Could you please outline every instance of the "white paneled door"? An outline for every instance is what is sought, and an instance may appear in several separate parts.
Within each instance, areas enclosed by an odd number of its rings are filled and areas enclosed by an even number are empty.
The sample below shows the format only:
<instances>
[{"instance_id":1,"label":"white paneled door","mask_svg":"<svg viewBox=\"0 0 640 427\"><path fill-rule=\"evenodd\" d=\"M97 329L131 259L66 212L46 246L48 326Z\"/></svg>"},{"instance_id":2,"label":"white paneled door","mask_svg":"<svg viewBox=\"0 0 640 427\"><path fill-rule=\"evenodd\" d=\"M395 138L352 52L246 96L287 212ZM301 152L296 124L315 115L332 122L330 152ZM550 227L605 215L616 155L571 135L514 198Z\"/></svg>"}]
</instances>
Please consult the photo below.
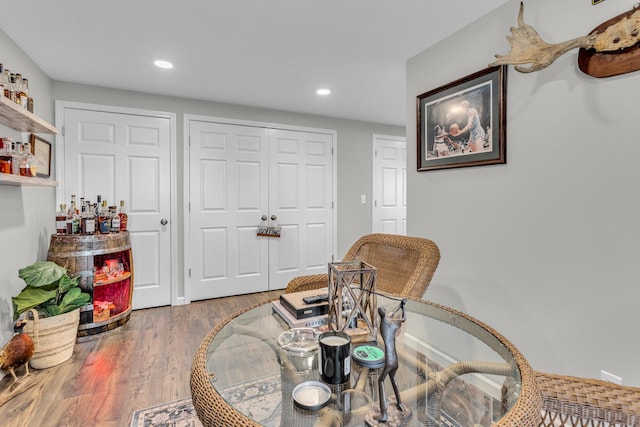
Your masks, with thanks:
<instances>
[{"instance_id":1,"label":"white paneled door","mask_svg":"<svg viewBox=\"0 0 640 427\"><path fill-rule=\"evenodd\" d=\"M401 137L374 135L373 186L373 232L406 235L406 139Z\"/></svg>"},{"instance_id":2,"label":"white paneled door","mask_svg":"<svg viewBox=\"0 0 640 427\"><path fill-rule=\"evenodd\" d=\"M190 252L184 266L190 270L191 300L197 300L284 288L290 279L296 276L326 272L333 250L333 163L332 152L335 134L271 129L265 127L240 124L228 124L196 118L187 120L189 132L189 226ZM260 237L255 234L264 217L268 219L264 224L281 227L281 238Z\"/></svg>"},{"instance_id":3,"label":"white paneled door","mask_svg":"<svg viewBox=\"0 0 640 427\"><path fill-rule=\"evenodd\" d=\"M126 113L107 107L89 107L79 108L66 105L57 110L63 113L64 139L62 161L65 172L61 173L60 200L68 201L71 195L83 196L94 203L98 194L111 205L119 205L119 200L124 200L128 215L128 228L130 232L134 264L134 275L133 308L137 309L171 304L171 226L171 146L173 117L166 116Z\"/></svg>"},{"instance_id":4,"label":"white paneled door","mask_svg":"<svg viewBox=\"0 0 640 427\"><path fill-rule=\"evenodd\" d=\"M271 129L269 141L270 152L269 171L269 217L276 215L278 224L282 229L281 239L270 239L269 261L270 289L280 289L285 287L290 280L299 275L324 273L328 270L327 263L332 260L333 234L333 135L329 134Z\"/></svg>"}]
</instances>

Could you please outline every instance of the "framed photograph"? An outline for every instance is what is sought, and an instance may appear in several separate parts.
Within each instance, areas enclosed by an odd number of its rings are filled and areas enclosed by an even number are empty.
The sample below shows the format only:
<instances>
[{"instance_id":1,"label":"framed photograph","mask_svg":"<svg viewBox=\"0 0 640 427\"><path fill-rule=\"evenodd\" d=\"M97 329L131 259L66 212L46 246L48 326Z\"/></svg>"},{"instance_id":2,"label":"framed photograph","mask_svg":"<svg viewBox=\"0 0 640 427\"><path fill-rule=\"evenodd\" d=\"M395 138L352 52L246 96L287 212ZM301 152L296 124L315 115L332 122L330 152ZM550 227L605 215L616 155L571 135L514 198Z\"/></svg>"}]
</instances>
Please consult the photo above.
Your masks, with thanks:
<instances>
[{"instance_id":1,"label":"framed photograph","mask_svg":"<svg viewBox=\"0 0 640 427\"><path fill-rule=\"evenodd\" d=\"M31 152L35 158L36 176L38 177L49 178L51 173L51 143L33 134L30 135Z\"/></svg>"},{"instance_id":2,"label":"framed photograph","mask_svg":"<svg viewBox=\"0 0 640 427\"><path fill-rule=\"evenodd\" d=\"M417 170L422 171L506 163L506 66L487 68L430 91L417 96Z\"/></svg>"}]
</instances>

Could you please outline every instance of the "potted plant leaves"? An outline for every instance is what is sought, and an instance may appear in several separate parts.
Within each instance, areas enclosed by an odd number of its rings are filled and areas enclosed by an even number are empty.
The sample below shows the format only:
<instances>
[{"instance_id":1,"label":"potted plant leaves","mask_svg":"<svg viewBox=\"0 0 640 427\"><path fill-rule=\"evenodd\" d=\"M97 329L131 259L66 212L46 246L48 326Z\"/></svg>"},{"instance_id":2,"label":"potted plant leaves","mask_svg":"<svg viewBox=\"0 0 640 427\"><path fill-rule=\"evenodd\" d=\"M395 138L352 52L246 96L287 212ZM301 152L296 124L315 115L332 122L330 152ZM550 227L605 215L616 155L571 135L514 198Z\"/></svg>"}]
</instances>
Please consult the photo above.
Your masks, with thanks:
<instances>
[{"instance_id":1,"label":"potted plant leaves","mask_svg":"<svg viewBox=\"0 0 640 427\"><path fill-rule=\"evenodd\" d=\"M31 366L36 369L42 369L57 365L69 359L72 355L79 323L79 309L90 301L90 295L82 291L78 286L78 279L69 277L66 268L49 261L40 261L19 270L19 277L25 281L26 286L17 296L12 298L15 321L23 314L27 323L23 331L32 336L35 346L34 355L30 361Z\"/></svg>"}]
</instances>

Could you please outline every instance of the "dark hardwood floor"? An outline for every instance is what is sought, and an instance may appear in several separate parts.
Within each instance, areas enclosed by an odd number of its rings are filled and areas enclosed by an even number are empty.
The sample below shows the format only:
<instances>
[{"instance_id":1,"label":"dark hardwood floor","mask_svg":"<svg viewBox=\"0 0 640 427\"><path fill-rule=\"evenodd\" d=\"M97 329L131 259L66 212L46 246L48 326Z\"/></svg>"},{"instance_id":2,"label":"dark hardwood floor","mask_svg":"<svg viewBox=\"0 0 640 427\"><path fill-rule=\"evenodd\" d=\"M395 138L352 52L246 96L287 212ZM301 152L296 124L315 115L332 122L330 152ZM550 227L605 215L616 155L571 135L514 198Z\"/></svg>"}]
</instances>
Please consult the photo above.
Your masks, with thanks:
<instances>
[{"instance_id":1,"label":"dark hardwood floor","mask_svg":"<svg viewBox=\"0 0 640 427\"><path fill-rule=\"evenodd\" d=\"M76 344L74 354L70 360L49 369L37 371L31 370L36 385L0 407L0 425L13 427L50 426L129 426L133 411L190 396L189 378L192 361L198 346L207 333L218 322L241 308L276 297L284 291L280 290L197 302L182 306L164 307L134 311L129 322L125 325L93 341ZM6 390L13 382L13 378L8 374L0 383L0 390ZM25 370L19 369L20 376Z\"/></svg>"}]
</instances>

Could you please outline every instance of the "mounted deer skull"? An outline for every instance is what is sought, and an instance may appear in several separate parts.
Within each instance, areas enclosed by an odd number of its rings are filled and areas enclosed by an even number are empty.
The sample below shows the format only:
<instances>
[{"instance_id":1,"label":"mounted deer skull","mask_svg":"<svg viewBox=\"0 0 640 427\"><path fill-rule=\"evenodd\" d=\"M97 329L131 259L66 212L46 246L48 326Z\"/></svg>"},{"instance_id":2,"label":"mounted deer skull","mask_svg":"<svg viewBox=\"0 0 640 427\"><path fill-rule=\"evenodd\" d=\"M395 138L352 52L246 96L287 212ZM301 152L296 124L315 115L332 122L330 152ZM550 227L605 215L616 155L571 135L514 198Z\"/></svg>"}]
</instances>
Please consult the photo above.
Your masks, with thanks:
<instances>
[{"instance_id":1,"label":"mounted deer skull","mask_svg":"<svg viewBox=\"0 0 640 427\"><path fill-rule=\"evenodd\" d=\"M637 45L640 41L640 10L637 4L634 9L607 22L609 25L602 29L600 27L588 35L557 44L549 44L543 41L534 28L524 22L523 15L524 6L521 1L518 17L518 27L511 27L512 36L506 36L512 47L508 55L495 55L498 60L488 65L493 66L508 64L532 64L528 67L515 65L516 70L523 73L538 71L548 66L563 54L575 48L580 48L585 50L593 49L597 52L624 54L626 49ZM633 61L621 72L630 72L640 69L640 61Z\"/></svg>"}]
</instances>

